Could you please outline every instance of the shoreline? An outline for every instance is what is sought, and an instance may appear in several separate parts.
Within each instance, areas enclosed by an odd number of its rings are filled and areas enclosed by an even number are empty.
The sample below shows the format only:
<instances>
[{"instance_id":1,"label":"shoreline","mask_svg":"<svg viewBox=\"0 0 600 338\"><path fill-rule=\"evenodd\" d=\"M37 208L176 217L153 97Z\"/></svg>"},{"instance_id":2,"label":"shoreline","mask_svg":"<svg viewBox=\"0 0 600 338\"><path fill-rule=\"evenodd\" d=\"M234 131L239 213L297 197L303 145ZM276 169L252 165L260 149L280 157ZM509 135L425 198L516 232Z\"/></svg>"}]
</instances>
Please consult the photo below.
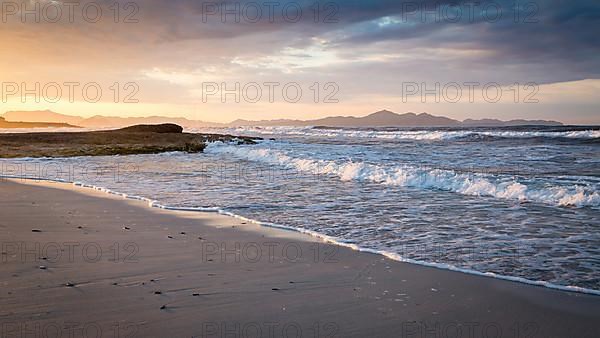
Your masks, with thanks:
<instances>
[{"instance_id":1,"label":"shoreline","mask_svg":"<svg viewBox=\"0 0 600 338\"><path fill-rule=\"evenodd\" d=\"M107 334L116 323L119 330L133 327L144 336L218 336L228 330L239 330L232 337L245 336L240 330L261 328L264 336L284 336L281 331L266 335L267 323L276 323L276 330L286 327L300 328L304 336L315 337L380 336L415 337L435 329L439 336L458 336L447 332L458 327L477 331L462 337L485 336L500 330L506 337L562 337L566 336L593 337L600 335L600 300L597 296L556 290L394 261L382 256L322 242L302 234L259 226L242 220L213 213L173 211L148 207L148 202L131 200L89 189L74 189L72 185L37 182L23 184L9 180L0 180L0 240L3 244L3 262L0 269L6 277L0 295L5 301L0 313L0 321L5 332L16 332L32 325L44 328L67 322L94 324ZM43 250L49 243L65 243L94 244L106 251L112 259L115 242L119 243L120 261L128 257L127 243L137 244L136 262L86 261L75 254L75 260L42 260L32 256L38 243ZM255 256L242 254L239 262L235 253L250 244L265 248L293 248L287 252L275 249L273 253L255 261ZM5 243L26 243L25 260L20 260L15 248ZM319 251L318 259L313 258L315 244Z\"/></svg>"},{"instance_id":2,"label":"shoreline","mask_svg":"<svg viewBox=\"0 0 600 338\"><path fill-rule=\"evenodd\" d=\"M399 262L438 269L448 271L458 272L464 274L496 279L540 287L561 291L600 296L600 290L591 289L575 286L569 286L556 284L544 281L531 280L526 278L479 271L443 263L435 263L405 258L393 252L381 250L365 248L355 244L347 243L340 239L313 231L308 229L299 228L268 222L253 219L224 210L218 207L181 208L162 205L159 201L141 196L137 196L111 190L107 188L78 182L70 182L62 180L56 180L40 178L28 178L4 176L0 175L0 180L5 179L18 183L26 184L34 182L44 182L62 185L68 190L73 190L79 188L90 190L102 193L99 197L106 195L118 196L126 200L141 201L139 202L147 203L147 207L174 212L196 212L213 213L233 218L257 225L261 227L281 230L289 232L297 233L331 244L351 249L358 252L363 252L378 255Z\"/></svg>"},{"instance_id":3,"label":"shoreline","mask_svg":"<svg viewBox=\"0 0 600 338\"><path fill-rule=\"evenodd\" d=\"M22 133L0 133L0 158L21 158L25 157L44 158L62 158L86 156L97 156L155 154L178 151L192 153L202 152L205 148L207 143L219 141L235 142L239 144L254 144L259 138L218 134L192 133L184 133L181 126L173 124L162 124L160 125L135 125L119 129L91 131Z\"/></svg>"}]
</instances>

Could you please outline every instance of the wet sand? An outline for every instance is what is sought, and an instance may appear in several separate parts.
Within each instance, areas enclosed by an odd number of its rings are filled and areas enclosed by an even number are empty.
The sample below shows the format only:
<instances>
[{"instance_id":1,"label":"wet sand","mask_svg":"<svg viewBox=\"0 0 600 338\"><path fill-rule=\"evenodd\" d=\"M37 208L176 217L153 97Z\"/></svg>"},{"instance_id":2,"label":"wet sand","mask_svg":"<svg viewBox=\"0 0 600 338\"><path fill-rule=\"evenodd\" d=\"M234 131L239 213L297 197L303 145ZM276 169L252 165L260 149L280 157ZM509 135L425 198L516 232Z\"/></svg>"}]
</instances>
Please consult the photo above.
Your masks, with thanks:
<instances>
[{"instance_id":1,"label":"wet sand","mask_svg":"<svg viewBox=\"0 0 600 338\"><path fill-rule=\"evenodd\" d=\"M398 262L373 254L359 252L329 244L305 235L248 224L238 219L211 213L175 212L149 208L146 204L66 184L25 181L0 180L0 239L2 253L0 267L0 336L55 336L60 332L62 336L143 337L511 337L600 337L600 297L545 288Z\"/></svg>"}]
</instances>

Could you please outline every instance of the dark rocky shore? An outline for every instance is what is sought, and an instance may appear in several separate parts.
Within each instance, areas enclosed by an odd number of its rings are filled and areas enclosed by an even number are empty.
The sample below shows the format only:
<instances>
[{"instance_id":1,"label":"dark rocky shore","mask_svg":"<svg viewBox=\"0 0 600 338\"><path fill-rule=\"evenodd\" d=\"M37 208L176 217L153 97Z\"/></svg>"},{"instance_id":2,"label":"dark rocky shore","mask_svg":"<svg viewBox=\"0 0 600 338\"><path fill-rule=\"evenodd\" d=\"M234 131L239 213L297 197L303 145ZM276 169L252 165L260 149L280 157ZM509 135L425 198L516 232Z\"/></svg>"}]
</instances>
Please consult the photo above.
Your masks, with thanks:
<instances>
[{"instance_id":1,"label":"dark rocky shore","mask_svg":"<svg viewBox=\"0 0 600 338\"><path fill-rule=\"evenodd\" d=\"M176 151L183 151L192 153L203 152L207 142L221 141L226 142L236 142L240 144L253 144L261 138L244 137L216 134L201 134L183 133L183 128L174 124L163 124L159 125L138 125L117 130L86 132L13 133L0 134L0 158L37 157L61 157L151 154Z\"/></svg>"}]
</instances>

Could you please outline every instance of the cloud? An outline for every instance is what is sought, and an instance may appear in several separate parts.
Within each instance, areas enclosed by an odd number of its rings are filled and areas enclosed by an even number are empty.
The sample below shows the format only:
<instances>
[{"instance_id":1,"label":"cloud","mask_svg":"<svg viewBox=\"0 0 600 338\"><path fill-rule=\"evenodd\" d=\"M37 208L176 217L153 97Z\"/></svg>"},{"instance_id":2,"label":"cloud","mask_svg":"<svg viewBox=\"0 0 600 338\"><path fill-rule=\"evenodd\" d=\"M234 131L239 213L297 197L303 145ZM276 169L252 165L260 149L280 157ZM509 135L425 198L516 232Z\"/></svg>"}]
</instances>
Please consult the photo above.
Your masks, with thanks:
<instances>
[{"instance_id":1,"label":"cloud","mask_svg":"<svg viewBox=\"0 0 600 338\"><path fill-rule=\"evenodd\" d=\"M514 0L479 1L477 5L470 1L439 0L400 1L396 0L281 0L274 6L263 0L215 1L181 0L152 0L120 2L116 12L113 0L81 0L70 17L65 10L59 22L49 22L52 6L66 7L65 1L16 0L17 9L4 7L0 31L3 51L0 55L0 70L5 81L92 81L117 82L138 81L148 100L165 102L182 100L180 93L193 93L202 81L259 81L299 82L307 86L315 82L336 81L342 89L341 94L354 100L361 97L386 96L390 101L395 98L403 81L436 82L496 82L503 84L533 82L547 84L600 78L600 4L595 0L564 1L560 0L521 1L516 8ZM23 16L22 8L31 8L36 4L49 10L36 21L31 14ZM99 4L103 14L97 21L92 20L95 6ZM229 11L239 9L239 20Z\"/></svg>"}]
</instances>

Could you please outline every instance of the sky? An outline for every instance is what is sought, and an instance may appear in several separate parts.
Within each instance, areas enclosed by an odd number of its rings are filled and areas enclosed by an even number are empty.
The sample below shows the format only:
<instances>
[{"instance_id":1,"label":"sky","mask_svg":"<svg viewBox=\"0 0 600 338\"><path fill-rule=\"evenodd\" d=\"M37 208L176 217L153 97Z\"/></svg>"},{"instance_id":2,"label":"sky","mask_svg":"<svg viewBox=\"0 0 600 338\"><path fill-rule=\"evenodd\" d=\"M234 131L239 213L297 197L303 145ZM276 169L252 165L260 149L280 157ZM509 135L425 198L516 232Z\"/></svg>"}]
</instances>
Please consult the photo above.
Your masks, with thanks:
<instances>
[{"instance_id":1,"label":"sky","mask_svg":"<svg viewBox=\"0 0 600 338\"><path fill-rule=\"evenodd\" d=\"M237 119L309 119L338 115L362 116L383 109L399 112L423 112L455 118L550 119L572 124L600 124L600 2L593 0L503 1L446 1L358 0L200 1L196 0L90 1L13 0L2 2L0 28L0 113L12 110L52 110L60 113L84 116L178 116L214 122L227 122Z\"/></svg>"}]
</instances>

